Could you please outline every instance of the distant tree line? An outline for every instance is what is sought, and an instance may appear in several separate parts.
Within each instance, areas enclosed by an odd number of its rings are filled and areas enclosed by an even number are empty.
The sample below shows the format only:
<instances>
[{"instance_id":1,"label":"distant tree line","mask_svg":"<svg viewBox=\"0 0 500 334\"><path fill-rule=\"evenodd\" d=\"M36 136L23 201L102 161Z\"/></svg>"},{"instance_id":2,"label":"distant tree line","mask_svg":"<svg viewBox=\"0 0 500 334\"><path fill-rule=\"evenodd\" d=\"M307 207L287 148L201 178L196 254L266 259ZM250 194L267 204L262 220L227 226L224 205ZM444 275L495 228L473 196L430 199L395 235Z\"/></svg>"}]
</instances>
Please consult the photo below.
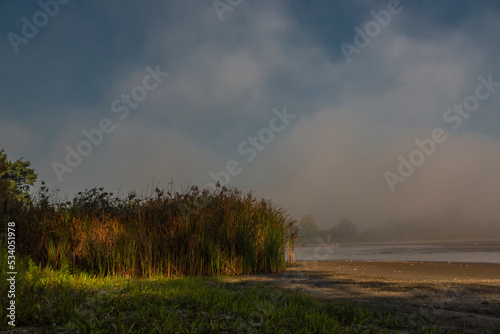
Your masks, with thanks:
<instances>
[{"instance_id":1,"label":"distant tree line","mask_svg":"<svg viewBox=\"0 0 500 334\"><path fill-rule=\"evenodd\" d=\"M334 243L350 241L355 241L360 235L355 224L345 217L336 225L330 228L324 229L319 228L314 217L310 214L305 216L300 220L299 239L299 243L308 244L317 244L322 242L327 243Z\"/></svg>"},{"instance_id":2,"label":"distant tree line","mask_svg":"<svg viewBox=\"0 0 500 334\"><path fill-rule=\"evenodd\" d=\"M384 224L370 227L360 232L351 220L344 218L337 224L332 227L321 229L312 215L303 216L299 225L299 236L298 245L310 245L340 243L350 243L393 242L416 241L461 240L496 239L500 238L500 219L483 222L479 222L469 219L463 212L452 210L429 216L423 216L405 220L389 221Z\"/></svg>"}]
</instances>

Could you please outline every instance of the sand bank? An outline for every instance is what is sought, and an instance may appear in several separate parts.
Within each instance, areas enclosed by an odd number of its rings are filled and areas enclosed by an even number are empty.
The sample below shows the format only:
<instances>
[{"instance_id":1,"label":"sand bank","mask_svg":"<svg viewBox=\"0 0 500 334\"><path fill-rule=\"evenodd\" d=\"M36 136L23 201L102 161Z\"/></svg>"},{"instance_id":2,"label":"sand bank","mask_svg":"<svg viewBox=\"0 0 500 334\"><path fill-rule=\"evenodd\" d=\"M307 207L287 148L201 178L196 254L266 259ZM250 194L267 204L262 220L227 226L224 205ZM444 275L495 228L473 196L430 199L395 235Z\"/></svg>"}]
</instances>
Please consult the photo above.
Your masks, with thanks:
<instances>
[{"instance_id":1,"label":"sand bank","mask_svg":"<svg viewBox=\"0 0 500 334\"><path fill-rule=\"evenodd\" d=\"M490 333L495 323L500 324L500 265L492 264L428 262L339 261L297 261L294 265L289 267L284 275L261 275L230 278L229 280L244 280L267 283L280 288L300 291L321 298L341 300L345 299L386 310L407 321L417 321L421 316L432 320L448 329L466 333Z\"/></svg>"}]
</instances>

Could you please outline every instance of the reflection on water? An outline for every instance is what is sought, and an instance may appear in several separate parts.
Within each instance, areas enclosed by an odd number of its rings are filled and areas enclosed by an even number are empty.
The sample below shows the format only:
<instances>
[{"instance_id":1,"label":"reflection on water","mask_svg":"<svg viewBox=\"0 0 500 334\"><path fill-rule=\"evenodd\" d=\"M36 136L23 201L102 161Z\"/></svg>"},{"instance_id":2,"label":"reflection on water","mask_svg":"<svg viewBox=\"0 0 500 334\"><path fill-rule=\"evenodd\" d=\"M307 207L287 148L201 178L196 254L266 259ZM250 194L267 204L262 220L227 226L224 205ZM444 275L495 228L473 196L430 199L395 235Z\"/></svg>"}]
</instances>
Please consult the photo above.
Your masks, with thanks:
<instances>
[{"instance_id":1,"label":"reflection on water","mask_svg":"<svg viewBox=\"0 0 500 334\"><path fill-rule=\"evenodd\" d=\"M404 243L366 244L361 245L311 246L295 247L295 260L350 260L373 261L433 261L456 262L489 263L496 263L500 264L500 240L488 241L460 241L438 242Z\"/></svg>"}]
</instances>

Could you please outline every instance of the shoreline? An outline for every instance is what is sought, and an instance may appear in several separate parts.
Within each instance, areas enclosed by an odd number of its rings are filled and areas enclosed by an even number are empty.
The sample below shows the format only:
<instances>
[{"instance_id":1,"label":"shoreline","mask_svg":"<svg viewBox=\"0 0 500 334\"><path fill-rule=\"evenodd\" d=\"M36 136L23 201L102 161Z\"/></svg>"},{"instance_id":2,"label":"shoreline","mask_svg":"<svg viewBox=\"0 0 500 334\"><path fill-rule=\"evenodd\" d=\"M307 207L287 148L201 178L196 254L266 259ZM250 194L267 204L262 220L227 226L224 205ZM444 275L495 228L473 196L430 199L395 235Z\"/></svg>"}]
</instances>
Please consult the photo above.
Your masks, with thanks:
<instances>
[{"instance_id":1,"label":"shoreline","mask_svg":"<svg viewBox=\"0 0 500 334\"><path fill-rule=\"evenodd\" d=\"M257 284L264 284L276 288L295 291L328 300L348 300L354 303L380 309L388 312L404 321L411 321L420 317L429 318L438 323L443 325L445 329L457 329L462 333L489 333L494 326L500 326L500 264L458 263L411 261L350 261L297 261L292 265L288 266L286 272L280 275L255 275L227 278L228 281L246 281Z\"/></svg>"},{"instance_id":2,"label":"shoreline","mask_svg":"<svg viewBox=\"0 0 500 334\"><path fill-rule=\"evenodd\" d=\"M428 244L451 243L469 243L480 242L482 243L487 242L500 243L500 237L495 237L491 238L483 238L461 239L441 239L403 240L399 239L395 240L370 240L344 241L346 242L339 241L334 243L344 246L357 246L380 245L403 245ZM312 244L296 245L297 248L306 247L316 247L331 246L328 244L322 244L318 243L316 244Z\"/></svg>"},{"instance_id":3,"label":"shoreline","mask_svg":"<svg viewBox=\"0 0 500 334\"><path fill-rule=\"evenodd\" d=\"M295 262L316 262L320 263L325 262L354 262L359 263L363 262L370 263L418 263L422 264L427 263L445 264L468 265L483 265L500 266L500 263L492 262L471 262L449 261L444 261L446 260L441 261L437 260L433 261L420 261L414 260L416 261L398 260L295 260Z\"/></svg>"},{"instance_id":4,"label":"shoreline","mask_svg":"<svg viewBox=\"0 0 500 334\"><path fill-rule=\"evenodd\" d=\"M461 262L441 261L408 261L348 260L325 260L315 261L297 260L294 265L304 267L303 269L329 271L333 274L345 274L347 273L360 276L365 275L369 278L376 274L378 274L387 279L404 279L416 281L443 280L457 281L457 277L463 280L491 280L500 283L500 264L494 263Z\"/></svg>"}]
</instances>

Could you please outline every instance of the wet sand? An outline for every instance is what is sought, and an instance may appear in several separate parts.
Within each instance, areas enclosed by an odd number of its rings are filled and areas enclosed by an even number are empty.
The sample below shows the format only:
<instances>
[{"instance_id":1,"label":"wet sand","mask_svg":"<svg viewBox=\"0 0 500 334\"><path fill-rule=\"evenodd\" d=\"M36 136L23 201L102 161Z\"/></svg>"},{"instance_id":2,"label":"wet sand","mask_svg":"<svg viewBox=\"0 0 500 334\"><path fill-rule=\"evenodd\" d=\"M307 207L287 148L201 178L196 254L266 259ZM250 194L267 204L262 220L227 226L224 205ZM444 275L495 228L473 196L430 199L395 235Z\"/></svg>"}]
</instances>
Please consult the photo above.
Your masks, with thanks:
<instances>
[{"instance_id":1,"label":"wet sand","mask_svg":"<svg viewBox=\"0 0 500 334\"><path fill-rule=\"evenodd\" d=\"M379 277L385 280L400 280L416 282L424 282L428 281L439 282L489 282L491 281L500 283L500 265L492 264L464 263L428 262L374 261L319 261L315 262L307 261L297 261L294 266L289 267L289 271L305 270L321 272L339 275L349 275L361 278L365 277L370 279Z\"/></svg>"},{"instance_id":2,"label":"wet sand","mask_svg":"<svg viewBox=\"0 0 500 334\"><path fill-rule=\"evenodd\" d=\"M445 332L472 333L490 333L495 324L500 324L500 265L496 264L424 262L341 261L298 261L282 275L261 275L232 278L228 280L243 280L266 283L280 288L294 290L327 299L346 300L391 312L395 316L410 322L424 318L443 326Z\"/></svg>"}]
</instances>

